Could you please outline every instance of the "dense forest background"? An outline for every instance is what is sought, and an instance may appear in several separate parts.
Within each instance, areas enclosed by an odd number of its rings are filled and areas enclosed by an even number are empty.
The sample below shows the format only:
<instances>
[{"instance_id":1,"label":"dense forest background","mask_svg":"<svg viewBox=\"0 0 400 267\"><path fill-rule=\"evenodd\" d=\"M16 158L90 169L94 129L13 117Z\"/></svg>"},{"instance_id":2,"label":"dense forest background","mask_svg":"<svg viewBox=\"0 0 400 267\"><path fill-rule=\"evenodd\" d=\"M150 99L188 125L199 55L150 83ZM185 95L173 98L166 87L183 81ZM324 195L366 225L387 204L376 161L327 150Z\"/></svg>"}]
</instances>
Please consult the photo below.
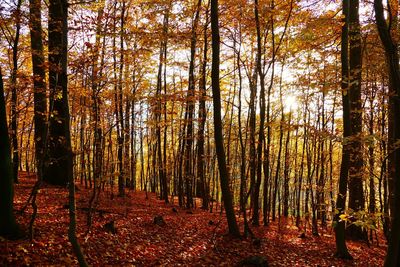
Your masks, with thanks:
<instances>
[{"instance_id":1,"label":"dense forest background","mask_svg":"<svg viewBox=\"0 0 400 267\"><path fill-rule=\"evenodd\" d=\"M303 235L321 236L328 228L335 232L337 258L352 259L344 239L373 243L383 236L388 243L385 266L398 266L400 262L400 153L399 149L400 125L400 78L398 49L399 23L398 2L345 0L341 1L264 0L194 1L164 0L69 1L65 0L2 0L0 7L1 153L1 211L0 235L20 238L26 231L31 240L35 239L35 221L41 217L40 209L47 209L35 202L49 185L68 188L69 229L68 236L81 266L88 264L75 234L83 216L89 229L96 221L101 199L116 198L126 204L132 201L134 190L154 194L167 205L176 205L190 212L198 208L211 212L225 211L228 232L234 237L247 237L261 243L258 226L292 225ZM13 204L13 183L29 184L31 190L17 191L25 197L19 211L30 213L25 232L16 223ZM80 213L75 199L76 189L85 200L84 215ZM163 217L153 223L163 225Z\"/></svg>"}]
</instances>

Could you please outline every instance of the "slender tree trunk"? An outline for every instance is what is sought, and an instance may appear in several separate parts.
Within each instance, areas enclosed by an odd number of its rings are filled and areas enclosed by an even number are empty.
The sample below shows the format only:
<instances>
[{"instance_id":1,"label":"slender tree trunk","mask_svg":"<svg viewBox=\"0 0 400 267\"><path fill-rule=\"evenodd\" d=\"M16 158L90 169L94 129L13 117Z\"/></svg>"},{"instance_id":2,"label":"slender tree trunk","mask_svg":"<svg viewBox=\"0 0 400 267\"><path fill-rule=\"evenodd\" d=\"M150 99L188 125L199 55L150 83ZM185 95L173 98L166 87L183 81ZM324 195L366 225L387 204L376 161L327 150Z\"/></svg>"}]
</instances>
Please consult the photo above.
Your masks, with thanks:
<instances>
[{"instance_id":1,"label":"slender tree trunk","mask_svg":"<svg viewBox=\"0 0 400 267\"><path fill-rule=\"evenodd\" d=\"M197 151L197 174L199 181L199 186L198 190L199 194L202 198L202 208L207 210L209 205L209 188L207 187L205 173L205 165L206 161L204 145L205 145L204 135L206 119L206 90L207 70L207 66L208 40L208 36L207 32L209 20L209 7L208 5L206 12L206 19L204 27L204 31L203 38L204 36L203 59L201 71L201 75L199 87L200 87L200 95L198 116L199 118L198 134Z\"/></svg>"},{"instance_id":2,"label":"slender tree trunk","mask_svg":"<svg viewBox=\"0 0 400 267\"><path fill-rule=\"evenodd\" d=\"M335 215L334 220L336 247L335 257L350 259L353 258L348 251L345 239L345 222L340 219L340 215L344 214L347 194L347 189L349 165L349 143L343 141L341 165L339 180L339 188L337 196L336 207L338 211ZM349 0L343 0L342 3L343 22L341 37L341 64L342 62L341 77L342 102L343 108L343 138L344 140L350 136L350 114L349 97L348 93L349 89L349 76L348 53L348 22Z\"/></svg>"},{"instance_id":3,"label":"slender tree trunk","mask_svg":"<svg viewBox=\"0 0 400 267\"><path fill-rule=\"evenodd\" d=\"M307 120L306 116L307 112L305 107L304 112L304 126L303 139L301 156L300 163L300 167L298 181L297 197L296 218L296 226L299 227L300 225L300 221L301 217L300 213L301 207L302 184L303 180L304 168L304 160L305 156L306 144L308 142L307 137L307 128L306 124Z\"/></svg>"},{"instance_id":4,"label":"slender tree trunk","mask_svg":"<svg viewBox=\"0 0 400 267\"><path fill-rule=\"evenodd\" d=\"M277 201L279 202L278 198L278 194L279 188L278 183L280 182L281 168L281 157L282 153L283 141L284 131L283 126L285 123L285 117L283 108L282 89L282 85L283 63L280 78L280 82L279 86L281 110L281 117L279 129L279 143L277 159L277 164L275 173L274 184L274 191L272 201L272 220L275 221L276 215L276 205ZM278 211L280 211L279 208Z\"/></svg>"},{"instance_id":5,"label":"slender tree trunk","mask_svg":"<svg viewBox=\"0 0 400 267\"><path fill-rule=\"evenodd\" d=\"M257 56L256 63L257 73L260 78L260 88L261 86L260 95L260 124L259 128L257 148L256 153L256 175L257 179L255 183L253 202L254 207L252 221L254 225L259 225L259 199L260 189L262 177L262 151L265 139L264 127L265 119L266 108L265 93L265 77L264 70L262 66L262 43L261 28L259 18L259 4L258 0L255 0L254 7L254 11L256 24L257 40Z\"/></svg>"},{"instance_id":6,"label":"slender tree trunk","mask_svg":"<svg viewBox=\"0 0 400 267\"><path fill-rule=\"evenodd\" d=\"M156 122L156 127L155 131L156 137L156 153L154 156L155 162L157 165L157 172L158 178L160 182L160 198L163 199L168 204L168 191L167 186L166 167L166 163L164 160L161 138L161 116L163 107L162 103L163 99L162 100L163 75L162 71L166 64L166 58L168 39L169 16L170 10L170 3L165 8L164 12L163 25L163 33L162 37L160 44L159 61L157 77L156 100L154 114Z\"/></svg>"},{"instance_id":7,"label":"slender tree trunk","mask_svg":"<svg viewBox=\"0 0 400 267\"><path fill-rule=\"evenodd\" d=\"M369 154L369 207L369 211L371 214L375 213L376 208L375 189L375 176L374 172L375 162L375 151L374 144L370 143L369 146L368 150ZM369 98L370 106L369 120L368 124L369 135L372 137L374 133L374 121L375 117L374 115L375 109L374 104L375 96L375 92L371 91L371 94Z\"/></svg>"},{"instance_id":8,"label":"slender tree trunk","mask_svg":"<svg viewBox=\"0 0 400 267\"><path fill-rule=\"evenodd\" d=\"M326 225L326 215L325 192L325 187L326 179L325 181L326 173L326 159L325 142L326 144L325 138L326 133L325 110L325 99L326 91L325 93L326 88L323 88L322 94L321 113L321 125L320 132L322 132L322 136L319 136L320 148L320 166L321 170L320 170L318 179L317 184L317 199L318 213L318 217L321 221L321 225L324 226ZM323 70L324 74L324 84L326 83L325 76L326 76L325 71L325 65Z\"/></svg>"},{"instance_id":9,"label":"slender tree trunk","mask_svg":"<svg viewBox=\"0 0 400 267\"><path fill-rule=\"evenodd\" d=\"M236 237L240 236L239 228L238 228L232 203L232 197L229 188L229 177L226 166L226 160L224 148L221 114L221 103L219 73L220 57L220 45L218 5L218 0L211 0L211 18L212 40L212 84L214 116L214 134L216 151L218 160L218 164L220 176L220 182L223 200L230 234Z\"/></svg>"},{"instance_id":10,"label":"slender tree trunk","mask_svg":"<svg viewBox=\"0 0 400 267\"><path fill-rule=\"evenodd\" d=\"M285 142L285 146L284 175L284 184L283 188L284 192L283 201L283 216L287 218L289 214L289 188L290 172L289 167L290 169L290 161L289 148L290 138L291 118L291 109L289 112L287 126L287 133Z\"/></svg>"},{"instance_id":11,"label":"slender tree trunk","mask_svg":"<svg viewBox=\"0 0 400 267\"><path fill-rule=\"evenodd\" d=\"M93 192L89 202L89 209L87 219L87 224L89 228L92 223L92 210L96 196L100 190L100 183L102 179L102 162L103 164L102 155L102 131L100 123L100 103L99 94L100 92L98 84L99 84L99 63L98 63L100 48L100 40L102 28L102 22L104 10L104 2L102 2L97 12L97 18L96 33L95 44L93 50L92 64L91 83L92 110L91 113L92 119L94 123L94 135L93 158ZM98 180L99 184L96 184Z\"/></svg>"},{"instance_id":12,"label":"slender tree trunk","mask_svg":"<svg viewBox=\"0 0 400 267\"><path fill-rule=\"evenodd\" d=\"M21 24L21 6L22 0L18 0L16 10L16 25L15 38L13 39L12 52L12 63L13 65L11 75L11 136L12 159L13 171L13 181L18 184L18 167L20 163L18 143L17 123L18 117L17 108L18 104L17 91L17 82L18 60L18 47L20 34Z\"/></svg>"},{"instance_id":13,"label":"slender tree trunk","mask_svg":"<svg viewBox=\"0 0 400 267\"><path fill-rule=\"evenodd\" d=\"M125 197L125 190L126 182L124 164L124 149L125 137L124 133L125 129L123 114L123 81L124 59L124 41L125 33L124 33L126 10L126 5L125 0L122 1L120 20L120 47L119 72L118 85L117 100L118 104L116 103L118 108L117 117L117 122L119 123L120 127L118 134L118 148L117 153L119 169L118 184L119 196Z\"/></svg>"},{"instance_id":14,"label":"slender tree trunk","mask_svg":"<svg viewBox=\"0 0 400 267\"><path fill-rule=\"evenodd\" d=\"M194 139L193 130L194 101L195 79L194 73L195 63L196 50L197 38L197 29L199 20L199 16L201 4L202 0L198 0L192 26L191 40L190 45L190 57L189 70L188 91L187 95L186 106L187 120L184 121L187 123L185 139L185 151L184 156L185 162L185 171L186 193L187 199L185 207L189 209L193 207L192 182L194 175L192 171L194 162L192 155L193 145L193 137Z\"/></svg>"},{"instance_id":15,"label":"slender tree trunk","mask_svg":"<svg viewBox=\"0 0 400 267\"><path fill-rule=\"evenodd\" d=\"M272 89L274 84L275 72L275 57L276 53L275 44L275 34L274 17L271 11L271 31L272 53L272 71L271 75L270 82L267 92L266 120L267 128L267 138L264 153L265 151L264 160L264 174L263 197L263 224L268 226L269 220L269 215L271 207L271 200L270 202L271 194L269 193L272 189L271 185L268 189L268 184L273 185L270 183L272 176L272 171L270 155L271 153L271 144L272 140L271 131L271 99ZM272 8L274 8L274 1L272 1Z\"/></svg>"}]
</instances>

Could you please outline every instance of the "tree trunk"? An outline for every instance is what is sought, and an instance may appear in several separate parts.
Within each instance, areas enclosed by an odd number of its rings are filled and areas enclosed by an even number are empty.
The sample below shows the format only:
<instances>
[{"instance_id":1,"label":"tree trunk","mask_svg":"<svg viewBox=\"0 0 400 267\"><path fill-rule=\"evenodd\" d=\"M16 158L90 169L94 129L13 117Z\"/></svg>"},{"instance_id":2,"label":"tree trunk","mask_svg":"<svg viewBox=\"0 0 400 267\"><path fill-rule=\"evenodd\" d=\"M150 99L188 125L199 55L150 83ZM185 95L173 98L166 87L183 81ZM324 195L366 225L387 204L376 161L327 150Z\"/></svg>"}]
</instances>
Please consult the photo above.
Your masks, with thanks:
<instances>
[{"instance_id":1,"label":"tree trunk","mask_svg":"<svg viewBox=\"0 0 400 267\"><path fill-rule=\"evenodd\" d=\"M339 180L339 187L336 204L336 208L338 211L335 215L334 220L336 247L336 257L343 258L352 258L347 249L345 238L345 222L339 218L344 213L347 194L348 173L349 167L349 143L343 141L342 156L341 166ZM343 0L342 2L343 22L341 40L341 61L342 65L341 73L342 79L341 84L343 112L343 128L344 126L343 137L344 140L350 136L350 116L349 97L348 93L349 87L348 50L348 24L349 0Z\"/></svg>"},{"instance_id":2,"label":"tree trunk","mask_svg":"<svg viewBox=\"0 0 400 267\"><path fill-rule=\"evenodd\" d=\"M385 19L383 5L381 0L375 0L374 3L376 21L380 38L384 47L389 71L389 87L393 93L389 97L390 103L389 107L393 113L394 124L393 139L393 148L400 142L400 73L398 47L397 43L391 34L391 28L387 24ZM385 264L386 267L396 266L400 266L400 183L400 149L396 148L395 151L389 151L389 153L393 153L395 165L394 179L394 183L393 193L394 191L391 229ZM389 13L389 17L392 19L393 14Z\"/></svg>"},{"instance_id":3,"label":"tree trunk","mask_svg":"<svg viewBox=\"0 0 400 267\"><path fill-rule=\"evenodd\" d=\"M220 176L220 182L223 200L230 234L236 237L240 237L240 234L235 215L232 203L232 197L229 188L229 177L226 166L226 161L224 147L221 114L221 102L219 78L220 52L220 39L219 30L218 7L218 0L211 0L211 18L212 40L212 71L211 75L212 81L213 103L214 115L214 134L216 151L218 160L218 164Z\"/></svg>"},{"instance_id":4,"label":"tree trunk","mask_svg":"<svg viewBox=\"0 0 400 267\"><path fill-rule=\"evenodd\" d=\"M13 238L18 237L19 228L18 228L13 212L13 172L11 162L10 146L7 123L6 112L6 105L4 97L4 90L1 69L0 70L0 151L3 151L0 154L0 194L1 198L0 205L0 217L2 218L0 221L0 235L9 238Z\"/></svg>"},{"instance_id":5,"label":"tree trunk","mask_svg":"<svg viewBox=\"0 0 400 267\"><path fill-rule=\"evenodd\" d=\"M288 217L289 213L289 191L290 171L290 160L289 149L291 125L291 114L292 116L291 109L289 112L287 126L287 133L285 143L285 150L284 171L284 183L283 190L284 188L283 205L283 215L284 217Z\"/></svg>"},{"instance_id":6,"label":"tree trunk","mask_svg":"<svg viewBox=\"0 0 400 267\"><path fill-rule=\"evenodd\" d=\"M49 10L48 30L49 70L50 105L49 136L47 161L45 165L44 177L44 181L51 184L66 186L68 182L68 172L64 171L68 169L69 161L67 154L71 153L68 149L66 132L65 129L69 126L68 116L64 107L64 102L68 102L64 97L63 92L67 87L67 75L66 71L67 53L67 46L66 42L67 26L63 20L65 16L67 20L67 14L65 8L67 8L67 4L65 0L54 0L50 1Z\"/></svg>"},{"instance_id":7,"label":"tree trunk","mask_svg":"<svg viewBox=\"0 0 400 267\"><path fill-rule=\"evenodd\" d=\"M50 71L49 78L54 104L53 117L50 121L50 133L53 138L51 141L50 159L59 159L49 167L47 174L48 179L57 183L66 182L69 186L69 216L70 220L68 234L69 239L80 266L87 266L83 254L76 236L76 227L75 186L73 172L73 154L71 145L70 120L68 96L67 59L68 37L68 5L67 0L51 0L49 6L49 53ZM53 139L58 136L60 139ZM61 176L63 179L56 179ZM54 177L50 175L59 175Z\"/></svg>"},{"instance_id":8,"label":"tree trunk","mask_svg":"<svg viewBox=\"0 0 400 267\"><path fill-rule=\"evenodd\" d=\"M126 152L125 150L124 152L125 134L124 136L125 128L123 114L123 81L124 59L124 33L126 4L124 0L122 2L120 20L120 44L119 75L118 82L117 103L116 104L118 108L117 117L117 123L119 124L120 128L118 132L118 148L117 153L119 169L118 182L118 188L119 196L125 197L126 176L124 162L124 156Z\"/></svg>"},{"instance_id":9,"label":"tree trunk","mask_svg":"<svg viewBox=\"0 0 400 267\"><path fill-rule=\"evenodd\" d=\"M187 119L184 121L187 123L185 139L185 151L184 156L186 191L187 200L186 203L186 208L190 209L193 207L192 182L194 175L192 167L194 163L192 149L193 151L193 127L194 103L195 78L194 74L195 62L196 51L197 37L197 29L199 20L199 16L201 4L201 0L199 0L197 4L192 26L190 49L189 77L188 82L188 89L186 103L186 109Z\"/></svg>"},{"instance_id":10,"label":"tree trunk","mask_svg":"<svg viewBox=\"0 0 400 267\"><path fill-rule=\"evenodd\" d=\"M43 45L42 36L41 13L41 0L30 0L30 27L32 59L34 94L34 121L35 129L34 133L36 166L37 174L39 180L43 179L43 170L45 151L45 141L47 137L46 116L47 107L45 73Z\"/></svg>"},{"instance_id":11,"label":"tree trunk","mask_svg":"<svg viewBox=\"0 0 400 267\"><path fill-rule=\"evenodd\" d=\"M15 38L13 39L12 52L12 61L13 65L11 75L11 137L12 158L13 172L13 179L15 183L18 183L18 167L20 163L18 143L17 122L18 118L17 105L18 107L17 88L17 82L18 60L18 47L20 34L21 22L21 0L18 0L16 10L16 25Z\"/></svg>"},{"instance_id":12,"label":"tree trunk","mask_svg":"<svg viewBox=\"0 0 400 267\"><path fill-rule=\"evenodd\" d=\"M199 122L197 137L198 135L197 150L197 174L199 181L198 194L202 199L202 208L207 210L209 205L209 189L206 182L205 171L205 165L206 161L204 145L205 146L204 134L206 119L206 92L207 70L208 37L207 31L209 20L209 12L207 6L206 15L206 21L204 27L204 37L203 58L200 82L199 86L200 92L199 108L198 112Z\"/></svg>"},{"instance_id":13,"label":"tree trunk","mask_svg":"<svg viewBox=\"0 0 400 267\"><path fill-rule=\"evenodd\" d=\"M257 73L260 78L260 88L261 86L260 95L260 124L259 128L257 148L256 153L256 175L257 179L255 183L253 202L254 207L252 221L254 225L259 225L259 199L260 189L262 177L262 153L263 147L265 140L264 125L265 121L266 106L265 95L265 77L264 70L262 66L262 43L261 28L259 18L259 4L258 0L255 0L254 7L254 11L256 24L257 40L257 52L256 63ZM256 91L256 84L255 89Z\"/></svg>"},{"instance_id":14,"label":"tree trunk","mask_svg":"<svg viewBox=\"0 0 400 267\"><path fill-rule=\"evenodd\" d=\"M361 89L362 55L361 38L359 18L359 0L349 0L348 32L349 44L349 87L350 123L351 136L349 137L350 147L350 152L349 172L348 176L349 180L349 208L356 212L364 210L365 205L364 201L363 182L363 157L362 130L362 110ZM366 238L365 231L353 224L347 228L348 237L357 240L362 240Z\"/></svg>"}]
</instances>

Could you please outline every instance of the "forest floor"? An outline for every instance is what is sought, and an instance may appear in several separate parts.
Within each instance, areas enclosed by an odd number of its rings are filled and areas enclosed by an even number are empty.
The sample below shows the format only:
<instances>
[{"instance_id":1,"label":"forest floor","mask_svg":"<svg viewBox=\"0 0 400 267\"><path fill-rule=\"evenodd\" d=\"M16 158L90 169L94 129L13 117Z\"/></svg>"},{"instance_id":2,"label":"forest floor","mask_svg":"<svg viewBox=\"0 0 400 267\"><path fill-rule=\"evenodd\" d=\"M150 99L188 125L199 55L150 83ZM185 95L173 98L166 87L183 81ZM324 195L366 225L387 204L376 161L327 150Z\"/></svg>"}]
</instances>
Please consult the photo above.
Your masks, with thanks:
<instances>
[{"instance_id":1,"label":"forest floor","mask_svg":"<svg viewBox=\"0 0 400 267\"><path fill-rule=\"evenodd\" d=\"M227 229L224 215L219 212L210 213L199 208L190 211L179 208L177 204L166 204L153 194L142 192L128 192L126 198L111 197L110 192L101 192L99 204L95 209L104 211L94 213L93 223L89 231L86 225L86 212L83 208L87 208L91 190L78 185L77 198L78 237L87 260L91 266L236 266L240 261L249 256L260 255L266 257L270 266L382 266L386 249L385 242L379 234L379 245L374 244L369 247L364 243L348 241L348 246L354 260L341 260L334 257L335 246L333 232L329 227L318 237L313 237L308 231L305 238L299 238L301 231L292 225L292 220L271 223L268 227L260 226L251 228L257 237L261 239L261 243L257 244L250 239L234 239L226 235ZM49 265L74 266L77 262L67 236L69 216L65 206L68 202L68 191L64 188L48 186L41 189L37 197L38 213L35 225L34 241L30 242L28 238L14 241L0 239L0 266L38 266ZM15 186L15 209L19 210L25 204L34 183L34 177L21 177L20 184ZM32 210L28 208L23 214L17 214L17 221L26 228L29 222ZM117 233L113 234L106 231L104 224L114 220ZM167 224L159 226L153 223L153 218L158 215L162 216Z\"/></svg>"}]
</instances>

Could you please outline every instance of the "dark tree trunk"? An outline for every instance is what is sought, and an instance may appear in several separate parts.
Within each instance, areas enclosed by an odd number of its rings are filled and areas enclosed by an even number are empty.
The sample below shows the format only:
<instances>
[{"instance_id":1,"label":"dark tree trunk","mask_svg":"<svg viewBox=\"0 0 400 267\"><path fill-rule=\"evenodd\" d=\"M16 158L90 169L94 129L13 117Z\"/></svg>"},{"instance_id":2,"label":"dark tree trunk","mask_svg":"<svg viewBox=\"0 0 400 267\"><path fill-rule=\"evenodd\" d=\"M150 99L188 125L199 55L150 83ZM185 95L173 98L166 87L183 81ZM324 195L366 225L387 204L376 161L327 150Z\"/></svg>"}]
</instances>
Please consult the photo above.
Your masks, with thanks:
<instances>
[{"instance_id":1,"label":"dark tree trunk","mask_svg":"<svg viewBox=\"0 0 400 267\"><path fill-rule=\"evenodd\" d=\"M199 16L201 4L201 0L199 0L197 4L192 27L190 47L190 54L189 73L188 88L186 104L186 110L187 118L185 121L187 124L185 140L185 151L184 156L185 162L185 171L186 193L187 198L186 203L186 208L193 208L192 183L194 175L192 167L194 163L193 156L193 128L194 102L195 78L194 74L195 62L196 51L197 37L197 29L199 20Z\"/></svg>"},{"instance_id":2,"label":"dark tree trunk","mask_svg":"<svg viewBox=\"0 0 400 267\"><path fill-rule=\"evenodd\" d=\"M206 182L205 171L205 165L206 161L204 145L205 146L204 134L206 119L206 94L207 64L208 42L208 36L207 32L209 20L209 12L207 6L206 15L206 21L204 27L204 37L203 60L202 65L200 82L199 86L200 92L199 109L198 113L199 119L198 133L197 152L197 175L199 180L198 195L202 197L202 208L207 210L209 205L209 189Z\"/></svg>"},{"instance_id":3,"label":"dark tree trunk","mask_svg":"<svg viewBox=\"0 0 400 267\"><path fill-rule=\"evenodd\" d=\"M256 68L251 78L249 76L250 97L249 110L249 139L250 143L249 154L250 181L250 187L251 201L251 205L254 213L254 208L258 208L258 203L256 205L255 202L258 202L258 195L256 196L255 190L256 180L256 171L257 167L256 156L257 158L256 151L256 107L257 85L257 73Z\"/></svg>"},{"instance_id":4,"label":"dark tree trunk","mask_svg":"<svg viewBox=\"0 0 400 267\"><path fill-rule=\"evenodd\" d=\"M336 257L343 258L352 258L347 249L345 238L345 222L340 219L340 215L344 214L347 194L348 173L349 167L349 144L344 142L343 141L342 157L339 181L339 187L336 204L336 208L338 211L334 218L336 247ZM343 112L343 125L344 129L343 134L343 139L350 137L350 111L348 89L349 91L349 77L348 54L348 22L349 0L343 0L342 4L343 22L341 40L341 60L342 66L341 73L342 79L341 84Z\"/></svg>"},{"instance_id":5,"label":"dark tree trunk","mask_svg":"<svg viewBox=\"0 0 400 267\"><path fill-rule=\"evenodd\" d=\"M349 137L350 147L350 158L348 174L349 182L349 208L356 212L361 211L365 209L363 186L363 146L361 138L362 138L362 117L361 82L361 78L362 64L361 59L362 55L361 38L359 18L359 0L349 0L348 33L349 45L349 87L350 123L351 136ZM347 228L348 237L357 240L362 240L366 238L365 231L353 224Z\"/></svg>"},{"instance_id":6,"label":"dark tree trunk","mask_svg":"<svg viewBox=\"0 0 400 267\"><path fill-rule=\"evenodd\" d=\"M13 173L11 161L10 146L7 123L6 112L6 105L4 97L4 90L1 69L0 70L0 151L2 151L0 154L0 215L1 218L0 223L0 235L6 237L10 238L14 238L18 236L19 231L13 212Z\"/></svg>"},{"instance_id":7,"label":"dark tree trunk","mask_svg":"<svg viewBox=\"0 0 400 267\"><path fill-rule=\"evenodd\" d=\"M88 266L85 260L76 236L76 219L75 196L75 186L73 172L73 154L71 144L71 137L69 120L70 120L68 96L67 59L68 37L68 5L67 0L51 0L49 4L49 55L50 71L49 76L53 105L54 109L52 109L53 115L50 121L50 134L52 138L50 141L50 148L49 152L51 163L45 175L49 181L59 184L69 183L69 216L70 220L69 225L68 236L80 266Z\"/></svg>"},{"instance_id":8,"label":"dark tree trunk","mask_svg":"<svg viewBox=\"0 0 400 267\"><path fill-rule=\"evenodd\" d=\"M272 53L272 70L269 87L268 86L267 95L266 116L267 132L266 141L264 141L265 145L264 154L264 173L263 196L263 224L268 226L269 222L269 215L271 207L271 185L273 183L270 183L272 176L272 171L270 155L271 153L271 144L272 140L271 131L271 99L272 89L274 84L275 68L275 57L276 53L275 44L275 30L273 13L271 13L271 31ZM274 2L272 2L272 8L274 8Z\"/></svg>"},{"instance_id":9,"label":"dark tree trunk","mask_svg":"<svg viewBox=\"0 0 400 267\"><path fill-rule=\"evenodd\" d=\"M41 0L30 0L30 24L32 59L34 94L34 120L35 130L34 134L36 167L38 179L32 191L31 197L32 195L31 205L33 210L31 219L29 225L30 238L33 239L34 235L34 223L36 219L37 212L36 197L43 180L43 175L47 142L47 136L48 128L46 122L47 103L46 92L45 72L43 46L42 36L41 15Z\"/></svg>"},{"instance_id":10,"label":"dark tree trunk","mask_svg":"<svg viewBox=\"0 0 400 267\"><path fill-rule=\"evenodd\" d=\"M370 144L368 149L369 155L369 208L369 212L371 213L375 213L376 209L375 188L375 176L374 172L375 162L375 151L374 144ZM373 137L374 131L374 120L375 116L374 115L375 110L374 103L375 97L375 93L376 92L372 91L370 96L369 97L370 106L369 119L369 126L368 124L369 131L369 135Z\"/></svg>"},{"instance_id":11,"label":"dark tree trunk","mask_svg":"<svg viewBox=\"0 0 400 267\"><path fill-rule=\"evenodd\" d=\"M283 143L283 136L284 134L283 129L283 125L285 122L285 118L283 110L282 111L279 129L279 142L277 158L277 163L274 180L274 187L272 199L272 221L275 221L276 217L276 205L278 201L279 203L278 196L279 186L278 184L280 180L281 170L281 158ZM280 98L282 98L282 95L281 93ZM280 86L280 91L281 89L281 84Z\"/></svg>"},{"instance_id":12,"label":"dark tree trunk","mask_svg":"<svg viewBox=\"0 0 400 267\"><path fill-rule=\"evenodd\" d=\"M374 3L376 21L380 38L384 47L389 71L389 87L393 94L390 94L389 99L390 103L389 107L393 113L394 126L393 137L393 146L400 141L400 71L399 62L398 45L393 36L392 38L390 25L388 26L385 19L383 5L381 0L375 0ZM391 231L390 234L387 255L385 261L385 266L389 267L394 266L400 266L400 183L400 149L396 149L395 151L389 151L389 153L393 153L395 168L394 172L393 191L394 193L393 198ZM389 19L393 19L394 14L389 13Z\"/></svg>"},{"instance_id":13,"label":"dark tree trunk","mask_svg":"<svg viewBox=\"0 0 400 267\"><path fill-rule=\"evenodd\" d=\"M320 148L320 168L321 168L317 182L317 197L318 217L321 221L321 225L324 226L326 225L326 215L325 192L325 187L326 167L325 169L326 164L325 137L323 136L319 136ZM326 131L325 112L325 92L326 88L323 88L322 96L321 119L321 128L320 130L324 135ZM324 84L326 83L325 78L325 66L324 69ZM317 174L318 176L318 171Z\"/></svg>"},{"instance_id":14,"label":"dark tree trunk","mask_svg":"<svg viewBox=\"0 0 400 267\"><path fill-rule=\"evenodd\" d=\"M259 4L258 0L255 0L254 7L254 11L256 24L257 40L257 56L256 63L257 73L260 78L260 88L261 86L260 95L260 124L259 128L257 148L256 152L257 156L256 161L256 175L257 179L255 183L254 196L254 207L252 221L254 225L259 225L259 198L262 176L262 151L265 140L264 126L265 120L266 107L265 94L265 77L264 70L262 66L262 42L261 29L259 17Z\"/></svg>"},{"instance_id":15,"label":"dark tree trunk","mask_svg":"<svg viewBox=\"0 0 400 267\"><path fill-rule=\"evenodd\" d=\"M47 137L46 116L47 107L46 90L44 58L42 37L41 14L41 0L30 0L30 17L32 60L33 75L34 95L34 121L35 129L34 133L35 143L35 152L37 175L39 179L43 179L43 169L45 149L45 141Z\"/></svg>"},{"instance_id":16,"label":"dark tree trunk","mask_svg":"<svg viewBox=\"0 0 400 267\"><path fill-rule=\"evenodd\" d=\"M240 173L240 207L243 214L244 226L244 236L246 237L251 234L251 230L248 224L247 217L247 207L248 196L246 192L247 188L246 165L247 160L246 155L246 140L243 136L242 118L242 89L243 91L240 63L240 50L238 50L236 55L237 59L236 61L237 65L239 79L239 83L238 102L239 100L238 109L238 114L239 140L241 156ZM236 41L234 45L236 51Z\"/></svg>"},{"instance_id":17,"label":"dark tree trunk","mask_svg":"<svg viewBox=\"0 0 400 267\"><path fill-rule=\"evenodd\" d=\"M165 140L164 141L164 146L162 147L161 134L161 115L166 105L162 105L163 99L162 93L163 81L163 68L165 68L167 51L168 39L169 16L170 10L170 3L165 8L164 12L163 25L163 33L160 44L159 59L157 78L156 96L155 105L154 115L156 122L156 128L155 132L156 144L155 143L156 149L155 154L153 160L155 162L157 169L157 173L158 179L160 183L160 198L163 199L168 204L168 188L166 172L165 152L163 154L163 147L165 151Z\"/></svg>"},{"instance_id":18,"label":"dark tree trunk","mask_svg":"<svg viewBox=\"0 0 400 267\"><path fill-rule=\"evenodd\" d=\"M291 111L289 111L288 120L287 134L285 142L285 146L284 175L284 183L283 190L284 188L283 205L283 216L288 217L289 213L289 188L290 172L289 167L290 169L290 159L289 150L291 121L291 115L292 115Z\"/></svg>"},{"instance_id":19,"label":"dark tree trunk","mask_svg":"<svg viewBox=\"0 0 400 267\"><path fill-rule=\"evenodd\" d=\"M224 147L221 114L221 102L219 78L220 52L220 39L219 30L218 7L218 0L211 0L211 18L212 40L212 72L211 76L212 80L213 104L214 114L214 136L220 176L220 182L223 200L230 234L236 237L240 237L240 234L233 207L231 193L229 187L229 176L227 171Z\"/></svg>"},{"instance_id":20,"label":"dark tree trunk","mask_svg":"<svg viewBox=\"0 0 400 267\"><path fill-rule=\"evenodd\" d=\"M64 25L63 17L67 17L66 9L67 3L63 0L52 0L49 5L48 35L49 65L50 110L49 133L47 161L45 165L44 176L44 181L51 184L66 186L68 182L68 168L69 160L67 155L69 154L67 142L66 129L69 125L68 116L64 107L64 102L68 102L64 97L63 92L67 87L67 75L66 64L67 58L66 51L67 49L66 38L67 25Z\"/></svg>"},{"instance_id":21,"label":"dark tree trunk","mask_svg":"<svg viewBox=\"0 0 400 267\"><path fill-rule=\"evenodd\" d=\"M119 169L118 182L118 188L119 196L125 197L126 176L125 178L126 173L124 163L124 156L126 152L124 149L125 137L124 133L125 129L123 114L123 81L124 59L124 34L125 17L126 5L125 1L122 1L120 20L120 54L118 86L117 99L118 104L116 103L118 107L117 116L117 121L120 127L118 134L118 149L117 153Z\"/></svg>"},{"instance_id":22,"label":"dark tree trunk","mask_svg":"<svg viewBox=\"0 0 400 267\"><path fill-rule=\"evenodd\" d=\"M20 163L18 143L17 123L18 117L18 113L17 108L18 104L17 91L17 82L18 60L18 47L20 34L21 22L21 0L18 0L16 10L16 25L15 38L13 39L12 52L12 63L13 65L11 75L11 137L12 158L13 172L13 179L15 183L18 183L18 168Z\"/></svg>"},{"instance_id":23,"label":"dark tree trunk","mask_svg":"<svg viewBox=\"0 0 400 267\"><path fill-rule=\"evenodd\" d=\"M98 59L99 55L100 45L100 39L102 27L102 21L104 12L103 7L100 7L97 16L96 35L93 59L92 66L92 98L93 104L92 115L94 123L94 148L93 167L94 179L101 180L102 168L102 138L103 140L100 118L101 102L99 98L100 90L98 85L99 83L99 78L101 78L101 72L99 73Z\"/></svg>"}]
</instances>

